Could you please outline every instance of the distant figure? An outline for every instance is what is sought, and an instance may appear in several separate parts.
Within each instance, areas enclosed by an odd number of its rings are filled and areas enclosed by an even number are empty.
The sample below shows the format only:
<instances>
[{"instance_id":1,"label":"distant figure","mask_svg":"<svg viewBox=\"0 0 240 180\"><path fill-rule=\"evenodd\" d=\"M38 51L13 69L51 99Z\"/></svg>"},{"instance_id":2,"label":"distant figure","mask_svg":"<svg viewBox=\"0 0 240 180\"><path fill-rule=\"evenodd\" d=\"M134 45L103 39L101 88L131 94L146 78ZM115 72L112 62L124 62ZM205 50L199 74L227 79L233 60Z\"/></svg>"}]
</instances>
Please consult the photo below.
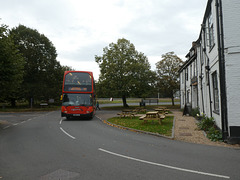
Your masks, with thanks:
<instances>
[{"instance_id":1,"label":"distant figure","mask_svg":"<svg viewBox=\"0 0 240 180\"><path fill-rule=\"evenodd\" d=\"M183 117L185 115L189 115L189 113L188 109L187 104L185 104L183 112Z\"/></svg>"},{"instance_id":2,"label":"distant figure","mask_svg":"<svg viewBox=\"0 0 240 180\"><path fill-rule=\"evenodd\" d=\"M111 96L110 101L113 101L113 98Z\"/></svg>"},{"instance_id":3,"label":"distant figure","mask_svg":"<svg viewBox=\"0 0 240 180\"><path fill-rule=\"evenodd\" d=\"M99 102L97 100L96 105L96 110L101 110L99 106Z\"/></svg>"},{"instance_id":4,"label":"distant figure","mask_svg":"<svg viewBox=\"0 0 240 180\"><path fill-rule=\"evenodd\" d=\"M143 106L145 107L145 103L143 99L142 99L140 103L140 107Z\"/></svg>"}]
</instances>

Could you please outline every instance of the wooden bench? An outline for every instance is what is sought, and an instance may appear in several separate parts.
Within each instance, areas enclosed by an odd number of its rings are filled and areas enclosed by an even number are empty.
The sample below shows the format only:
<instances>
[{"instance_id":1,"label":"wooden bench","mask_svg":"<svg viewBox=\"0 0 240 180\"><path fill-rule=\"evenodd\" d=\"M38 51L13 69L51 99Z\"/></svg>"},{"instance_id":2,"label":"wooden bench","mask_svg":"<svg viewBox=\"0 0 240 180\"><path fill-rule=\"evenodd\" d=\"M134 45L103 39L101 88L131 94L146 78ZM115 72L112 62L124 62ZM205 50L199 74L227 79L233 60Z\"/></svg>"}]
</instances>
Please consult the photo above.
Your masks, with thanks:
<instances>
[{"instance_id":1,"label":"wooden bench","mask_svg":"<svg viewBox=\"0 0 240 180\"><path fill-rule=\"evenodd\" d=\"M148 123L146 122L151 121L158 120L159 124L162 124L162 121L165 117L165 115L159 114L155 112L150 112L145 115L140 117L139 116L139 120L144 120L144 123Z\"/></svg>"},{"instance_id":2,"label":"wooden bench","mask_svg":"<svg viewBox=\"0 0 240 180\"><path fill-rule=\"evenodd\" d=\"M142 116L141 117L140 115L139 120L142 120L147 116L145 115Z\"/></svg>"},{"instance_id":3,"label":"wooden bench","mask_svg":"<svg viewBox=\"0 0 240 180\"><path fill-rule=\"evenodd\" d=\"M169 109L165 109L164 112L166 114L168 114Z\"/></svg>"},{"instance_id":4,"label":"wooden bench","mask_svg":"<svg viewBox=\"0 0 240 180\"><path fill-rule=\"evenodd\" d=\"M166 116L164 115L160 115L160 117L159 118L163 120Z\"/></svg>"},{"instance_id":5,"label":"wooden bench","mask_svg":"<svg viewBox=\"0 0 240 180\"><path fill-rule=\"evenodd\" d=\"M131 113L127 113L121 112L123 113L117 113L118 116L119 114L121 118L124 117L130 117L132 119L134 116L135 118L136 113L132 112Z\"/></svg>"},{"instance_id":6,"label":"wooden bench","mask_svg":"<svg viewBox=\"0 0 240 180\"><path fill-rule=\"evenodd\" d=\"M43 107L47 107L48 105L48 103L40 103L41 109Z\"/></svg>"},{"instance_id":7,"label":"wooden bench","mask_svg":"<svg viewBox=\"0 0 240 180\"><path fill-rule=\"evenodd\" d=\"M138 108L134 109L134 112L139 113L146 113L146 109L145 109L141 107L136 107Z\"/></svg>"},{"instance_id":8,"label":"wooden bench","mask_svg":"<svg viewBox=\"0 0 240 180\"><path fill-rule=\"evenodd\" d=\"M154 120L158 120L158 121L161 126L162 122L162 120L165 118L144 118L143 121L144 119L144 124L148 122L148 121L152 121L153 123Z\"/></svg>"}]
</instances>

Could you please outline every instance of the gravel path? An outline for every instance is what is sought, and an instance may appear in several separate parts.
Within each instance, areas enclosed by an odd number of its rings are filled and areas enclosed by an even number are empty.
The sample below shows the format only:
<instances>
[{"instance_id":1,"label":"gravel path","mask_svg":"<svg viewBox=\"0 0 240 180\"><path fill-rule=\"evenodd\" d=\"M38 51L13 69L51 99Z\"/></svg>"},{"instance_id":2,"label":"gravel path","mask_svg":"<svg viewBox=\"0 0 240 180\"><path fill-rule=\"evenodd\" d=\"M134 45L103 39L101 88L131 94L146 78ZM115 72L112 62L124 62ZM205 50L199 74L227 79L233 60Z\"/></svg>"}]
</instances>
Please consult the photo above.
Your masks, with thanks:
<instances>
[{"instance_id":1,"label":"gravel path","mask_svg":"<svg viewBox=\"0 0 240 180\"><path fill-rule=\"evenodd\" d=\"M221 142L214 142L210 140L206 137L204 132L202 130L198 130L196 124L197 122L195 118L191 116L183 116L181 111L177 110L170 110L172 111L174 116L175 116L175 120L174 139L177 140L193 143L210 145L219 146L229 147L233 147L240 148L240 146L239 144L235 145L232 145Z\"/></svg>"}]
</instances>

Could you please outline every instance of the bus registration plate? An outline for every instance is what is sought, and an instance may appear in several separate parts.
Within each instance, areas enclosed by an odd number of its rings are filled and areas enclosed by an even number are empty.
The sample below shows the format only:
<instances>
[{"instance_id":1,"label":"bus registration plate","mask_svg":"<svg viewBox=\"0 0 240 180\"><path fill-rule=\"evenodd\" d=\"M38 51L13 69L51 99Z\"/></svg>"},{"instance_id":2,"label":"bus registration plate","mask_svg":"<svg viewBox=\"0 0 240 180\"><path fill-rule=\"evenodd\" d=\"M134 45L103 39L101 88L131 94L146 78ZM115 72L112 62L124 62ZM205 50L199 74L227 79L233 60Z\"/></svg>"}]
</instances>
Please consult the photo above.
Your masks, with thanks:
<instances>
[{"instance_id":1,"label":"bus registration plate","mask_svg":"<svg viewBox=\"0 0 240 180\"><path fill-rule=\"evenodd\" d=\"M80 114L73 114L73 116L80 116Z\"/></svg>"}]
</instances>

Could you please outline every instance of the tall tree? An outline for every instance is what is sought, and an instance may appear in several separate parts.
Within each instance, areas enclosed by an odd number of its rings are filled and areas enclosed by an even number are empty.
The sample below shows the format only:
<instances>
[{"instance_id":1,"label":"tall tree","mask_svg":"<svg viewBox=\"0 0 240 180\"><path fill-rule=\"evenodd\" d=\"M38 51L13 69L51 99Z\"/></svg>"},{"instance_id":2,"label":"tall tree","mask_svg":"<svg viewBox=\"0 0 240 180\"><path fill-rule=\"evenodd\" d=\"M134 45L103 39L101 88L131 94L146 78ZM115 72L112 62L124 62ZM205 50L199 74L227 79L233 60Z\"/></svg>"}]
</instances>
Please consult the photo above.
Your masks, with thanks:
<instances>
[{"instance_id":1,"label":"tall tree","mask_svg":"<svg viewBox=\"0 0 240 180\"><path fill-rule=\"evenodd\" d=\"M52 43L45 35L41 34L36 30L21 25L17 27L12 29L11 33L14 38L15 44L18 45L19 50L22 54L26 62L24 68L24 75L23 88L26 96L29 100L31 99L46 100L49 98L53 98L56 94L60 86L61 83L60 76L62 80L62 68L59 63L56 59L57 55L55 47Z\"/></svg>"},{"instance_id":2,"label":"tall tree","mask_svg":"<svg viewBox=\"0 0 240 180\"><path fill-rule=\"evenodd\" d=\"M23 79L23 72L24 60L23 58L16 47L12 38L9 33L8 27L5 25L0 25L0 101L11 101L12 106L15 106L15 100L21 97L19 89Z\"/></svg>"},{"instance_id":3,"label":"tall tree","mask_svg":"<svg viewBox=\"0 0 240 180\"><path fill-rule=\"evenodd\" d=\"M95 56L95 61L99 64L100 70L100 75L98 85L102 87L101 89L106 92L103 94L108 94L109 96L118 97L122 97L124 107L127 107L126 97L131 96L137 96L139 97L148 92L151 88L151 84L155 81L153 78L155 74L150 69L150 65L146 56L142 53L137 51L132 43L128 40L121 38L123 39L118 39L117 43L112 43L108 45L110 46L103 49L103 56Z\"/></svg>"},{"instance_id":4,"label":"tall tree","mask_svg":"<svg viewBox=\"0 0 240 180\"><path fill-rule=\"evenodd\" d=\"M174 52L169 52L167 53L162 55L162 60L156 63L157 75L158 81L157 79L158 85L156 86L158 86L160 93L164 94L166 98L167 97L170 97L172 100L172 105L174 105L174 94L178 91L179 91L180 86L179 81L179 75L178 71L183 62Z\"/></svg>"}]
</instances>

